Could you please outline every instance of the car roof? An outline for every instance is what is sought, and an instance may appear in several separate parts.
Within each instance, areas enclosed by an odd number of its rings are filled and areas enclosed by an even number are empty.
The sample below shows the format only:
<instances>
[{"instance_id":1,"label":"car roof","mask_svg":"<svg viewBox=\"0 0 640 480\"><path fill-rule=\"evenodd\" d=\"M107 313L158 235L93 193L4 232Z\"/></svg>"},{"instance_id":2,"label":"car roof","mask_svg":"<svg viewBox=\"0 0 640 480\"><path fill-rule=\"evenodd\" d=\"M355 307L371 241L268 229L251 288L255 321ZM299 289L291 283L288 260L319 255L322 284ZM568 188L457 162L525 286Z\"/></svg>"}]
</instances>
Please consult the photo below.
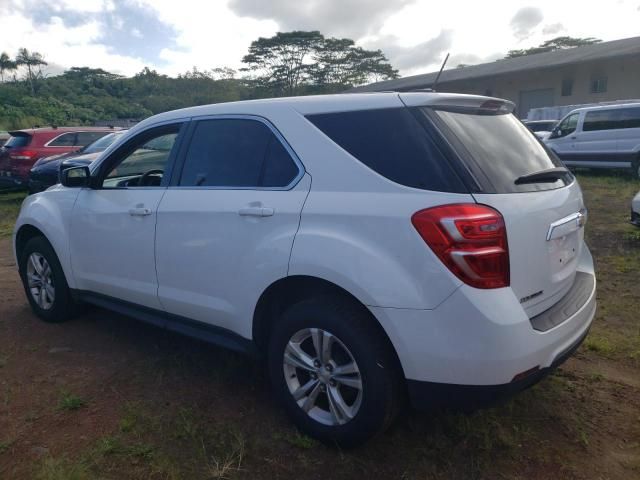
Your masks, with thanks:
<instances>
[{"instance_id":1,"label":"car roof","mask_svg":"<svg viewBox=\"0 0 640 480\"><path fill-rule=\"evenodd\" d=\"M75 127L39 127L15 130L8 133L12 135L16 134L25 133L32 135L38 134L61 133L73 132L88 131L119 131L120 129L116 127L97 127L89 126L85 127L81 126Z\"/></svg>"},{"instance_id":2,"label":"car roof","mask_svg":"<svg viewBox=\"0 0 640 480\"><path fill-rule=\"evenodd\" d=\"M155 123L168 122L198 116L229 114L261 115L266 113L287 110L294 110L303 115L345 111L401 107L409 104L413 106L435 104L478 105L489 100L493 100L512 105L509 101L490 97L462 94L427 92L374 92L370 93L345 93L326 95L317 95L249 100L205 105L185 108L162 113L146 119L132 127L132 131L137 131Z\"/></svg>"},{"instance_id":3,"label":"car roof","mask_svg":"<svg viewBox=\"0 0 640 480\"><path fill-rule=\"evenodd\" d=\"M524 120L523 123L528 124L549 123L552 122L556 122L559 120L555 119L546 119L544 120Z\"/></svg>"},{"instance_id":4,"label":"car roof","mask_svg":"<svg viewBox=\"0 0 640 480\"><path fill-rule=\"evenodd\" d=\"M583 107L574 109L568 114L586 111L609 110L616 109L629 108L631 107L636 108L640 108L640 103L625 103L621 104L602 105Z\"/></svg>"}]
</instances>

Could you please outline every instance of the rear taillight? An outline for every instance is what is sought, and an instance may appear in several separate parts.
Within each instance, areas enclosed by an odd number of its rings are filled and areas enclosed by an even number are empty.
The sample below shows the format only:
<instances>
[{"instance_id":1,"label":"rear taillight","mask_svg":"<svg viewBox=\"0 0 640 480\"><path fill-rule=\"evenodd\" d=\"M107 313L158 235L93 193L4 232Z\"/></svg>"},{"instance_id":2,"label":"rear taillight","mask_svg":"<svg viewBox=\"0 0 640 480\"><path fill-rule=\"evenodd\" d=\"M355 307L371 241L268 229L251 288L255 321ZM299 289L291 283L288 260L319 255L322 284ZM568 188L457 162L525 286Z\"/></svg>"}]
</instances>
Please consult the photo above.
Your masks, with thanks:
<instances>
[{"instance_id":1,"label":"rear taillight","mask_svg":"<svg viewBox=\"0 0 640 480\"><path fill-rule=\"evenodd\" d=\"M487 289L509 286L509 259L506 230L502 215L497 211L487 206L475 204L449 204L418 211L412 217L412 223L423 239L443 263L460 279L473 287Z\"/></svg>"},{"instance_id":2,"label":"rear taillight","mask_svg":"<svg viewBox=\"0 0 640 480\"><path fill-rule=\"evenodd\" d=\"M32 160L36 157L38 153L36 151L28 150L14 150L9 153L9 158L13 160Z\"/></svg>"}]
</instances>

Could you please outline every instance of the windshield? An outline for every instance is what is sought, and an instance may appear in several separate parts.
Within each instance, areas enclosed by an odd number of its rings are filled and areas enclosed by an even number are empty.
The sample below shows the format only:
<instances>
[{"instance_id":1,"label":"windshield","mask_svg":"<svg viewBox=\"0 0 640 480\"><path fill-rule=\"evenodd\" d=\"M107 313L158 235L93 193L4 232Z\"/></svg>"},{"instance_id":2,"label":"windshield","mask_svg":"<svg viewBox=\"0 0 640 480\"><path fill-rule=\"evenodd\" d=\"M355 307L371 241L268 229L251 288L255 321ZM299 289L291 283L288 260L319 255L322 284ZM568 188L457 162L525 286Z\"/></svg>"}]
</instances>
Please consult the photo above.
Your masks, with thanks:
<instances>
[{"instance_id":1,"label":"windshield","mask_svg":"<svg viewBox=\"0 0 640 480\"><path fill-rule=\"evenodd\" d=\"M556 167L562 167L562 163L512 114L478 114L474 112L466 113L436 110L437 117L446 124L445 133L451 138L453 146L472 172L485 186L486 193L512 193L560 188L566 184L567 179L517 185L515 181L519 178Z\"/></svg>"},{"instance_id":2,"label":"windshield","mask_svg":"<svg viewBox=\"0 0 640 480\"><path fill-rule=\"evenodd\" d=\"M86 146L82 151L84 153L94 153L103 151L113 143L123 132L118 132L116 133L112 133L100 138L92 143Z\"/></svg>"}]
</instances>

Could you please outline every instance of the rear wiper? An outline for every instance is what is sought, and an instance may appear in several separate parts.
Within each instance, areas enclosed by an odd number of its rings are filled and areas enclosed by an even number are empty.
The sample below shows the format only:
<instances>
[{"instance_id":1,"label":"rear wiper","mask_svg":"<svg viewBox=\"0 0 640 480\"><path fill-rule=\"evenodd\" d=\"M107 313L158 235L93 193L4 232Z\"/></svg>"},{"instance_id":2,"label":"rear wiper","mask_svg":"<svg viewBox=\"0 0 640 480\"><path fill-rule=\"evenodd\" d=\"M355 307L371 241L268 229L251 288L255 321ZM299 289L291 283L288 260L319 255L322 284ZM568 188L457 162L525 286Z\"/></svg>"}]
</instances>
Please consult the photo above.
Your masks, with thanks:
<instances>
[{"instance_id":1,"label":"rear wiper","mask_svg":"<svg viewBox=\"0 0 640 480\"><path fill-rule=\"evenodd\" d=\"M570 174L569 170L564 167L556 167L524 175L517 178L514 183L517 185L536 183L552 183L558 180L562 180Z\"/></svg>"}]
</instances>

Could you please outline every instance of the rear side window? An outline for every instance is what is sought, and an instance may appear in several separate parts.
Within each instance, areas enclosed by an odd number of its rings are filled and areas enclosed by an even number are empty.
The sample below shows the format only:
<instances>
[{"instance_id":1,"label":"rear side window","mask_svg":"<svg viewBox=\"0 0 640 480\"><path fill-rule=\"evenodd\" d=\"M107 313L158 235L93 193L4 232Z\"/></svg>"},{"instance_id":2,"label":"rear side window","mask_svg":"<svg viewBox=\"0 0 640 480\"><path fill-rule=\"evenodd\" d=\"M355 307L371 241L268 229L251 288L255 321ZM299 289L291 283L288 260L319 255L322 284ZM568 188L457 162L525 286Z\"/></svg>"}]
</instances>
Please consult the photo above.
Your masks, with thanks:
<instances>
[{"instance_id":1,"label":"rear side window","mask_svg":"<svg viewBox=\"0 0 640 480\"><path fill-rule=\"evenodd\" d=\"M49 142L48 142L47 146L56 147L68 147L76 145L76 132L71 132L60 135Z\"/></svg>"},{"instance_id":2,"label":"rear side window","mask_svg":"<svg viewBox=\"0 0 640 480\"><path fill-rule=\"evenodd\" d=\"M583 131L590 131L607 130L620 128L618 122L620 110L600 110L596 111L590 111L586 113L583 125Z\"/></svg>"},{"instance_id":3,"label":"rear side window","mask_svg":"<svg viewBox=\"0 0 640 480\"><path fill-rule=\"evenodd\" d=\"M407 108L382 109L308 115L307 118L329 138L366 166L388 179L405 186L427 190L454 192L464 192L468 191L426 129Z\"/></svg>"},{"instance_id":4,"label":"rear side window","mask_svg":"<svg viewBox=\"0 0 640 480\"><path fill-rule=\"evenodd\" d=\"M75 146L86 146L101 138L105 136L109 132L78 132L76 138Z\"/></svg>"},{"instance_id":5,"label":"rear side window","mask_svg":"<svg viewBox=\"0 0 640 480\"><path fill-rule=\"evenodd\" d=\"M561 162L512 114L490 114L465 113L436 110L436 115L444 122L444 130L457 152L476 176L484 178L483 184L487 184L491 190L485 193L511 193L555 189L566 185L566 179L561 179L554 182L514 184L518 178L552 168L562 166Z\"/></svg>"},{"instance_id":6,"label":"rear side window","mask_svg":"<svg viewBox=\"0 0 640 480\"><path fill-rule=\"evenodd\" d=\"M624 108L609 110L599 110L587 112L585 116L583 131L592 131L618 129L635 128L640 128L640 108L634 107L632 108Z\"/></svg>"},{"instance_id":7,"label":"rear side window","mask_svg":"<svg viewBox=\"0 0 640 480\"><path fill-rule=\"evenodd\" d=\"M180 181L180 186L198 186L255 188L276 187L287 187L298 174L298 167L280 141L266 125L259 121L247 119L211 119L197 122L187 153Z\"/></svg>"},{"instance_id":8,"label":"rear side window","mask_svg":"<svg viewBox=\"0 0 640 480\"><path fill-rule=\"evenodd\" d=\"M29 145L32 139L31 135L25 134L13 134L7 141L4 146L9 148L24 147Z\"/></svg>"}]
</instances>

